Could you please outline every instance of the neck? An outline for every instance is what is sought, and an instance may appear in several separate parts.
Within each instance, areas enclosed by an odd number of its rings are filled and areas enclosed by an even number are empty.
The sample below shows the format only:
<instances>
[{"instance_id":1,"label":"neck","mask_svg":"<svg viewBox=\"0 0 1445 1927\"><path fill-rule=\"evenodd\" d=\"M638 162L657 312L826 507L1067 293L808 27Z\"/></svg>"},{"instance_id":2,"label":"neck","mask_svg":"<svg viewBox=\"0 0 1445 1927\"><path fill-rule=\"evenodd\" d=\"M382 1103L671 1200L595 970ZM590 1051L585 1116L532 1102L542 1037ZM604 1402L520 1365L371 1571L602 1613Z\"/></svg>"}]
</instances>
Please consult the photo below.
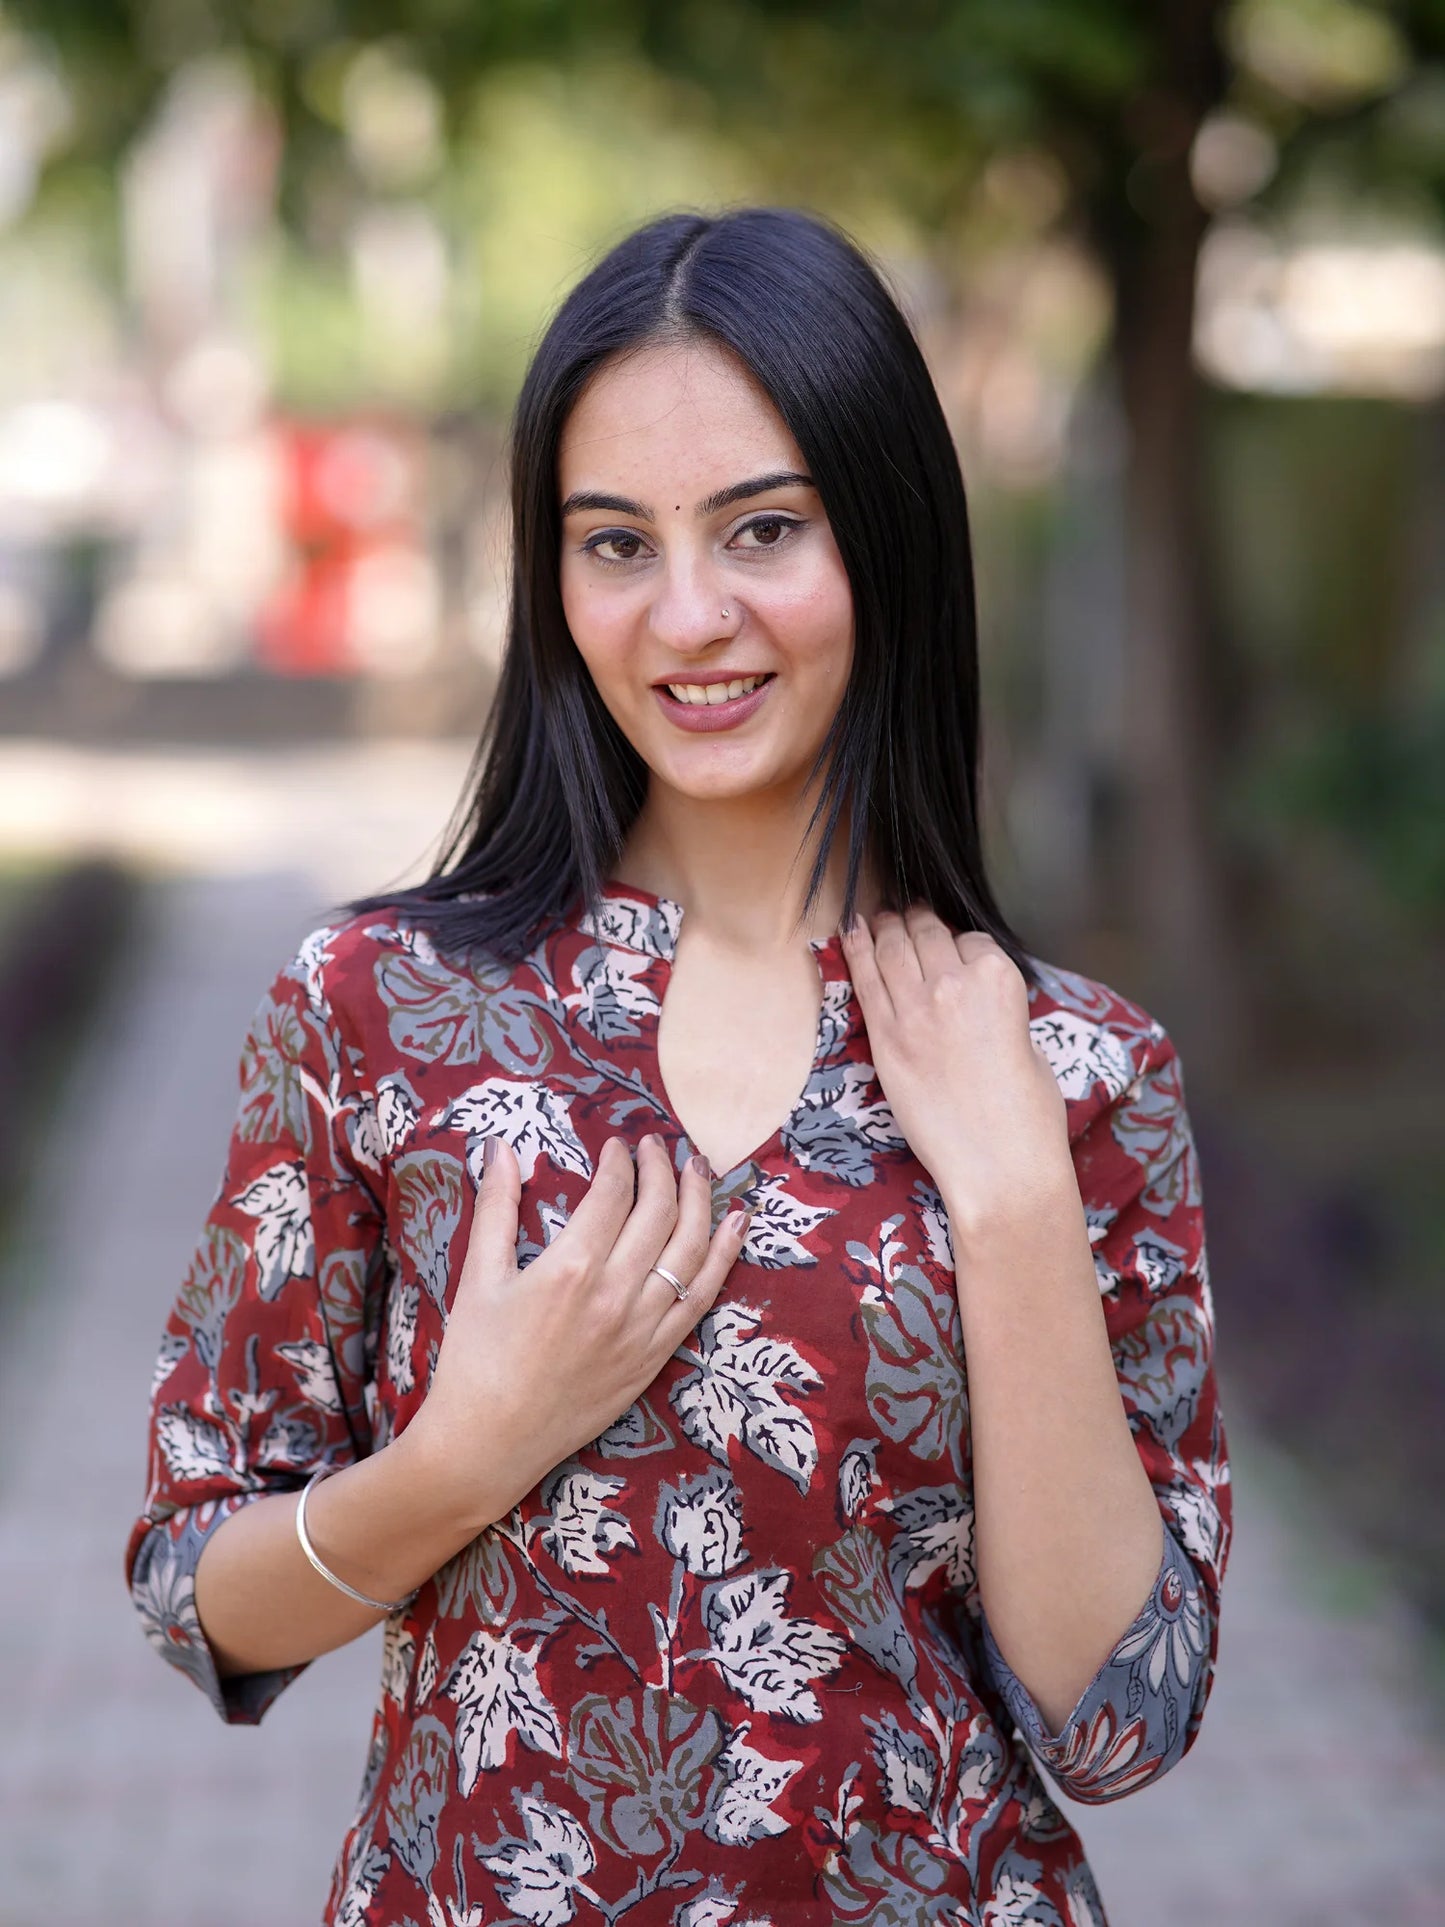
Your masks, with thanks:
<instances>
[{"instance_id":1,"label":"neck","mask_svg":"<svg viewBox=\"0 0 1445 1927\"><path fill-rule=\"evenodd\" d=\"M817 831L802 849L803 830L813 803L812 793L795 805L781 806L773 798L698 799L663 789L654 781L613 870L618 879L678 901L691 922L730 946L750 950L789 947L801 934L810 938L832 934L842 913L847 860L848 820L846 805L833 839L817 904L799 930L810 874L820 840ZM879 902L871 865L865 854L856 906L861 914L870 914Z\"/></svg>"}]
</instances>

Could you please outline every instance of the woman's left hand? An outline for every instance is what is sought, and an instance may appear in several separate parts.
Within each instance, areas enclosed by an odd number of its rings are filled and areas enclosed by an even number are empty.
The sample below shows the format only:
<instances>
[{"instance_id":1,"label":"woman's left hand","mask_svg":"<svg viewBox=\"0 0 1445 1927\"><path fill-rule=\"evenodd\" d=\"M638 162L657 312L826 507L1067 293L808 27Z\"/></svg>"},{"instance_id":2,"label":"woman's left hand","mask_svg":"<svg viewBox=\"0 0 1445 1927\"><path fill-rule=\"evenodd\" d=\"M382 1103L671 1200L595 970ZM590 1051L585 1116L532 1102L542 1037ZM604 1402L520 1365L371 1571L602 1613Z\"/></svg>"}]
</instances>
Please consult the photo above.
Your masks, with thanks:
<instances>
[{"instance_id":1,"label":"woman's left hand","mask_svg":"<svg viewBox=\"0 0 1445 1927\"><path fill-rule=\"evenodd\" d=\"M954 1228L965 1235L1023 1219L1077 1191L1068 1139L1065 1098L1048 1062L1029 1034L1027 982L1005 949L985 933L955 933L927 906L911 905L903 916L884 910L844 935L844 951L868 1034L872 1062L899 1128L940 1191Z\"/></svg>"}]
</instances>

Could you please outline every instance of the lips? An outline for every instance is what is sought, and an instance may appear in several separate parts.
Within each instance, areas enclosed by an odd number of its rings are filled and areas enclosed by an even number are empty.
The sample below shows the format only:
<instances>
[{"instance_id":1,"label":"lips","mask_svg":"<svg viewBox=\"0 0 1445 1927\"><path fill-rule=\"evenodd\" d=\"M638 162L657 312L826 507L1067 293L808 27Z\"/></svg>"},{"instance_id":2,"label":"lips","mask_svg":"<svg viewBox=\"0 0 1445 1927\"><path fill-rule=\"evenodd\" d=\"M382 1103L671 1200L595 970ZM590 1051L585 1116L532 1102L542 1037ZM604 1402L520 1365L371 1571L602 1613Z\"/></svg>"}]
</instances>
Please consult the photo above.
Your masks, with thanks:
<instances>
[{"instance_id":1,"label":"lips","mask_svg":"<svg viewBox=\"0 0 1445 1927\"><path fill-rule=\"evenodd\" d=\"M665 684L653 686L653 692L666 718L684 730L695 733L709 733L734 727L750 718L766 699L776 677L773 672L767 672L765 680L749 693L719 704L707 703L701 704L681 702L674 698ZM722 676L715 675L710 680L721 683ZM728 681L742 679L729 676Z\"/></svg>"}]
</instances>

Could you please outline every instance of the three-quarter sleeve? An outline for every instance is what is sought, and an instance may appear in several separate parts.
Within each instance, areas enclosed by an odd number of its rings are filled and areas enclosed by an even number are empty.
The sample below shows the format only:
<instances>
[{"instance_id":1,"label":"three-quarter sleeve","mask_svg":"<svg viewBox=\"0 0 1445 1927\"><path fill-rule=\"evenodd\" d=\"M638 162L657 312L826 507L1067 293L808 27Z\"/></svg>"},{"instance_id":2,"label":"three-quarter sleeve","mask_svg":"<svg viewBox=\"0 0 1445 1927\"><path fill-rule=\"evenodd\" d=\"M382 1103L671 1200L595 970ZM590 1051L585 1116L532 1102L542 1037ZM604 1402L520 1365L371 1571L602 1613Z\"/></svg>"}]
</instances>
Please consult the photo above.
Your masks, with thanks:
<instances>
[{"instance_id":1,"label":"three-quarter sleeve","mask_svg":"<svg viewBox=\"0 0 1445 1927\"><path fill-rule=\"evenodd\" d=\"M1067 1796L1090 1805L1117 1799L1160 1777L1188 1751L1200 1727L1218 1656L1220 1592L1232 1529L1227 1447L1214 1367L1214 1321L1198 1160L1176 1047L1157 1022L1144 1045L1139 1070L1120 1096L1100 1110L1073 1147L1119 1388L1137 1449L1153 1486L1163 1521L1163 1549L1151 1592L1056 1734L1049 1731L1039 1707L1003 1657L983 1614L983 1648L990 1672L1021 1732Z\"/></svg>"},{"instance_id":2,"label":"three-quarter sleeve","mask_svg":"<svg viewBox=\"0 0 1445 1927\"><path fill-rule=\"evenodd\" d=\"M196 1611L194 1578L202 1548L225 1519L256 1496L297 1490L316 1467L351 1464L373 1449L369 1391L374 1360L378 1278L384 1267L384 1217L379 1204L373 1104L360 1087L360 1056L343 1037L325 989L326 929L312 933L278 973L253 1015L239 1059L240 1095L220 1183L164 1329L151 1384L146 1494L125 1549L125 1579L150 1644L203 1690L226 1723L254 1724L307 1663L222 1679Z\"/></svg>"}]
</instances>

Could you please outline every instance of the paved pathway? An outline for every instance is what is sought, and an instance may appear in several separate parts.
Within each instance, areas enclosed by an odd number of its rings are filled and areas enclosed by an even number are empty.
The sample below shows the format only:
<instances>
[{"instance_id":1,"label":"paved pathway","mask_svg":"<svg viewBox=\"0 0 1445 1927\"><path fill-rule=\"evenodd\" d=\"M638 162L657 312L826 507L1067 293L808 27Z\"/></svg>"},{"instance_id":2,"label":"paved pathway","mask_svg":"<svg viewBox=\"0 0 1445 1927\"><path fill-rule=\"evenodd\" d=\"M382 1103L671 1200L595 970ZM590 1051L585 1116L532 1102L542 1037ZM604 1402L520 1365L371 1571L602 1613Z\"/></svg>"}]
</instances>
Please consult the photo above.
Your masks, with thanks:
<instances>
[{"instance_id":1,"label":"paved pathway","mask_svg":"<svg viewBox=\"0 0 1445 1927\"><path fill-rule=\"evenodd\" d=\"M305 1927L315 1920L359 1783L379 1668L379 1632L312 1664L255 1728L225 1728L198 1692L150 1653L121 1584L122 1547L143 1488L145 1402L157 1338L220 1172L244 1025L275 968L332 898L399 875L435 837L460 781L461 759L453 752L227 760L222 783L204 789L204 765L78 769L69 758L65 835L89 823L81 791L94 795L92 840L118 839L175 872L157 887L153 924L61 1105L5 1300L0 1378L0 1927ZM1066 1808L1086 1841L1114 1927L1415 1927L1445 1922L1445 1751L1420 1709L1410 1617L1345 1545L1326 1540L1311 1494L1247 1428L1224 1386L1236 1485L1237 1535L1226 1587L1221 1666L1203 1731L1189 1757L1158 1784L1111 1806ZM198 874L195 813L208 810L219 831L221 873ZM170 831L157 797L174 784L193 815Z\"/></svg>"}]
</instances>

